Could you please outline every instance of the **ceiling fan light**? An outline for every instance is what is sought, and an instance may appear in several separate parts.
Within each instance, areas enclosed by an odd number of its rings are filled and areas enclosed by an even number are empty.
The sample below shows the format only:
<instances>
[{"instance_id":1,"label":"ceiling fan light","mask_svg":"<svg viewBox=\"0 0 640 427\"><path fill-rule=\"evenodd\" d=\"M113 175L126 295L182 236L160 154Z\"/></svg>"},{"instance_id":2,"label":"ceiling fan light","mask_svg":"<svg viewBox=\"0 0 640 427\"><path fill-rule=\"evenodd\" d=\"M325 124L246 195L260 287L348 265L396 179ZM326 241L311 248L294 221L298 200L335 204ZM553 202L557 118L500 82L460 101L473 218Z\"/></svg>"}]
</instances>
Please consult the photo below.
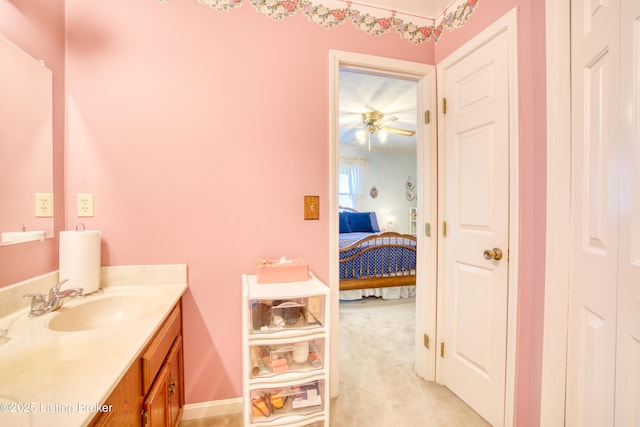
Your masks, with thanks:
<instances>
[{"instance_id":1,"label":"ceiling fan light","mask_svg":"<svg viewBox=\"0 0 640 427\"><path fill-rule=\"evenodd\" d=\"M388 132L382 129L381 129L379 130L378 131L378 138L381 144L385 144L387 142L388 138Z\"/></svg>"},{"instance_id":2,"label":"ceiling fan light","mask_svg":"<svg viewBox=\"0 0 640 427\"><path fill-rule=\"evenodd\" d=\"M355 136L358 143L363 144L366 142L366 137L365 132L363 129L360 129L356 132Z\"/></svg>"}]
</instances>

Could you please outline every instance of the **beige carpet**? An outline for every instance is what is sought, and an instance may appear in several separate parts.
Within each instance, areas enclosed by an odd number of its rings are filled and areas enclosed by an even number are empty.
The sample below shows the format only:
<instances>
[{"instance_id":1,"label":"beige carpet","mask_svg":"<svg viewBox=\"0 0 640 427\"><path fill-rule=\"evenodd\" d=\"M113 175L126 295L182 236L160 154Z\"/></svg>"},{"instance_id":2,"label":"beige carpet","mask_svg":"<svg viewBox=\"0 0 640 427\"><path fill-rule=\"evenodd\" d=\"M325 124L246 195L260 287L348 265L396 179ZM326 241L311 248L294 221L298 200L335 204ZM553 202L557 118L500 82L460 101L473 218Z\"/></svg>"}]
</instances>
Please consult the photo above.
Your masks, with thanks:
<instances>
[{"instance_id":1,"label":"beige carpet","mask_svg":"<svg viewBox=\"0 0 640 427\"><path fill-rule=\"evenodd\" d=\"M446 388L423 380L414 373L414 345L415 299L386 300L368 298L362 301L342 302L340 308L340 396L332 401L331 414L331 426L388 426L392 427L435 426L488 426L486 422Z\"/></svg>"},{"instance_id":2,"label":"beige carpet","mask_svg":"<svg viewBox=\"0 0 640 427\"><path fill-rule=\"evenodd\" d=\"M486 422L446 388L420 379L414 372L414 337L415 299L384 300L373 297L360 301L342 302L340 308L340 361L339 396L331 401L330 426L335 427L417 427L445 426L459 427L488 426ZM182 422L181 427L242 427L242 414Z\"/></svg>"}]
</instances>

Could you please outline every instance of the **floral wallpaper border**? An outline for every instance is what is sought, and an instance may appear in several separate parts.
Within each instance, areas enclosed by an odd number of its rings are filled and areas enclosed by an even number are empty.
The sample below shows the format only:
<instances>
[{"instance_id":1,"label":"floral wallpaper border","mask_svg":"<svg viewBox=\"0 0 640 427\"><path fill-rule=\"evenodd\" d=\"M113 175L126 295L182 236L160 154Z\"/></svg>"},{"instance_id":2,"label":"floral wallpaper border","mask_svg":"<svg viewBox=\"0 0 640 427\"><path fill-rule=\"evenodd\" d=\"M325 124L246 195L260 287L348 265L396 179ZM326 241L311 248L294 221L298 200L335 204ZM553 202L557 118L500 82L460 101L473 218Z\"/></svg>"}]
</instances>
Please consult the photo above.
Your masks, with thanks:
<instances>
[{"instance_id":1,"label":"floral wallpaper border","mask_svg":"<svg viewBox=\"0 0 640 427\"><path fill-rule=\"evenodd\" d=\"M420 44L431 40L438 41L445 30L452 31L465 25L478 5L479 0L460 0L454 4L453 10L444 12L439 18L433 19L426 18L402 17L397 12L376 8L369 8L347 1L344 8L339 7L333 8L322 5L318 0L249 0L257 12L270 17L275 20L281 20L300 11L311 21L329 30L350 20L360 30L372 36L379 36L394 29L403 38L415 44ZM247 0L198 0L200 4L207 5L221 12L239 7ZM415 21L428 21L423 26ZM161 4L170 0L156 0Z\"/></svg>"}]
</instances>

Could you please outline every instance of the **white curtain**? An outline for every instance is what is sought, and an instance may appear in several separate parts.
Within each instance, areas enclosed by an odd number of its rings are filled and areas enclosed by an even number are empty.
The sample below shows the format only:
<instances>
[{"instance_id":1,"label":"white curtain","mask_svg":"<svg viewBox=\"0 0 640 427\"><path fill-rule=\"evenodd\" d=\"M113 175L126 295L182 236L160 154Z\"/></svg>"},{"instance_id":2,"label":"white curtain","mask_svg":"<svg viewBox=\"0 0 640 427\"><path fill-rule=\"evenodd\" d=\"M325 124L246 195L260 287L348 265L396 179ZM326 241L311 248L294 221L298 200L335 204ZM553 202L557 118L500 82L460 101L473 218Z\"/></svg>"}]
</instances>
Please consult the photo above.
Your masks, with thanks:
<instances>
[{"instance_id":1,"label":"white curtain","mask_svg":"<svg viewBox=\"0 0 640 427\"><path fill-rule=\"evenodd\" d=\"M366 161L361 159L341 159L339 170L340 175L344 175L348 176L349 188L349 193L352 203L352 207L356 208L358 199L361 198L364 193L364 184L366 168Z\"/></svg>"}]
</instances>

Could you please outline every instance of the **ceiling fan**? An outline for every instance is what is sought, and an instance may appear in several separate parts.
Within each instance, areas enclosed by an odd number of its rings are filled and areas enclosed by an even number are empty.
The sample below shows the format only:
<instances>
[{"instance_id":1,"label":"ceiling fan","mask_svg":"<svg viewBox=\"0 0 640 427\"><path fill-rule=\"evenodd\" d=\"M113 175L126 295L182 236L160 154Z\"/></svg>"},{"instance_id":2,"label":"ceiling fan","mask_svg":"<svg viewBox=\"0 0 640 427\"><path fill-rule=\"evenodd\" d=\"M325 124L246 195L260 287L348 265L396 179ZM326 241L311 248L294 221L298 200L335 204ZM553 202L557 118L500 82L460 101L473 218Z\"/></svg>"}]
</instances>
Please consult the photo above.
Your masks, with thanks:
<instances>
[{"instance_id":1,"label":"ceiling fan","mask_svg":"<svg viewBox=\"0 0 640 427\"><path fill-rule=\"evenodd\" d=\"M399 119L397 117L390 115L386 115L379 111L371 111L362 114L361 128L356 133L356 139L361 144L369 143L369 151L371 146L370 135L376 133L381 144L386 144L389 134L395 134L405 136L411 136L415 134L415 131L392 127L385 126L385 124Z\"/></svg>"}]
</instances>

